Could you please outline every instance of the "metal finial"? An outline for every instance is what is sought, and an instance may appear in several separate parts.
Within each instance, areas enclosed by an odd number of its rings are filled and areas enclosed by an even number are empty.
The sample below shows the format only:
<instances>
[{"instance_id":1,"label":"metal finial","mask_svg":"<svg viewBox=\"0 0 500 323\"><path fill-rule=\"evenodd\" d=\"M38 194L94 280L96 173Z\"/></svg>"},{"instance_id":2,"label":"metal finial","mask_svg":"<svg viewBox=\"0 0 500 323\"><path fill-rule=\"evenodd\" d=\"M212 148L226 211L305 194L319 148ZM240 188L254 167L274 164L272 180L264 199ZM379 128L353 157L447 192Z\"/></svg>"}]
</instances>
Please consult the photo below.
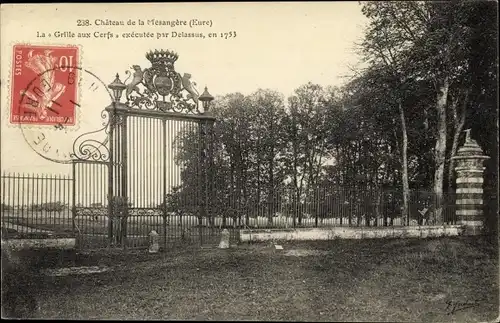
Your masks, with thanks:
<instances>
[{"instance_id":1,"label":"metal finial","mask_svg":"<svg viewBox=\"0 0 500 323\"><path fill-rule=\"evenodd\" d=\"M208 88L205 86L204 92L200 95L199 100L203 102L209 102L213 100L215 98L208 92Z\"/></svg>"},{"instance_id":2,"label":"metal finial","mask_svg":"<svg viewBox=\"0 0 500 323\"><path fill-rule=\"evenodd\" d=\"M470 142L471 141L471 137L470 135L471 129L468 129L464 131L466 134L466 142Z\"/></svg>"}]
</instances>

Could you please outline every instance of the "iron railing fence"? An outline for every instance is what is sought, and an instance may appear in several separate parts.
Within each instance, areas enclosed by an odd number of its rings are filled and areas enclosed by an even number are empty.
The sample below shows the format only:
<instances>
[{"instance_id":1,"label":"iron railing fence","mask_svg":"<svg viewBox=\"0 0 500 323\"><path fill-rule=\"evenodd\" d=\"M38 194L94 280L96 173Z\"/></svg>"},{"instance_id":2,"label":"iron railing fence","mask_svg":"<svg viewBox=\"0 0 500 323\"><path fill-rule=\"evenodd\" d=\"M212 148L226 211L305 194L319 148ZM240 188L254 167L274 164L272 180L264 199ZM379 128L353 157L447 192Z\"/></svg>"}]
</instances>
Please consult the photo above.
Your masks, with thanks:
<instances>
[{"instance_id":1,"label":"iron railing fence","mask_svg":"<svg viewBox=\"0 0 500 323\"><path fill-rule=\"evenodd\" d=\"M129 247L147 246L151 230L157 231L166 247L182 243L217 244L221 230L225 228L232 229L233 237L237 239L236 232L242 228L283 228L339 226L386 226L455 224L457 220L455 213L455 193L448 193L443 196L443 205L440 216L436 195L428 191L411 190L409 197L409 217L402 217L403 198L401 190L382 190L354 189L343 187L320 187L303 192L287 187L274 189L270 197L262 193L259 200L254 197L243 198L234 194L226 195L213 192L214 200L210 201L207 216L199 216L197 203L180 189L166 198L167 206L160 204L136 206L132 203L128 205L126 239L125 244ZM72 177L67 175L5 174L1 175L1 204L2 232L14 232L24 234L74 234L81 247L109 246L109 223L115 223L113 230L119 230L117 223L124 219L109 219L106 192L88 192L81 190ZM104 185L97 186L96 191L105 190ZM99 169L99 174L105 177L107 173Z\"/></svg>"},{"instance_id":2,"label":"iron railing fence","mask_svg":"<svg viewBox=\"0 0 500 323\"><path fill-rule=\"evenodd\" d=\"M4 173L1 177L1 203L2 233L15 233L23 235L34 235L48 233L52 233L56 228L59 233L64 232L72 232L72 207L71 203L73 194L73 180L70 176L66 175L29 174L19 173L8 174Z\"/></svg>"},{"instance_id":3,"label":"iron railing fence","mask_svg":"<svg viewBox=\"0 0 500 323\"><path fill-rule=\"evenodd\" d=\"M110 223L113 223L111 236L116 237L120 235L120 225L125 221L115 212L110 222L106 188L104 184L107 174L98 164L86 167L76 164L73 175L89 180L90 185L83 180L78 182L71 175L45 174L6 173L1 174L0 193L0 207L3 238L22 238L70 236L77 238L77 245L81 248L97 248L113 246L125 246L131 248L149 246L149 233L154 229L160 236L162 246L171 247L181 244L191 244L214 245L218 243L222 228L210 227L208 219L204 217L199 226L199 218L190 213L174 212L168 209L167 213L161 203L153 203L148 206L136 206L130 202L128 206L128 213L126 218L127 230L125 239L118 244L109 243L110 231ZM232 231L233 241L237 239L236 232Z\"/></svg>"},{"instance_id":4,"label":"iron railing fence","mask_svg":"<svg viewBox=\"0 0 500 323\"><path fill-rule=\"evenodd\" d=\"M404 216L403 207L403 195L401 190L387 189L383 190L355 189L347 187L320 187L304 192L300 192L293 188L274 189L273 196L265 196L258 201L253 196L246 199L230 196L216 206L214 214L218 220L225 224L230 223L237 226L244 226L252 228L283 228L306 227L335 226L396 226L457 224L457 219L455 212L455 193L446 192L441 198L443 207L435 209L440 204L436 195L430 191L420 190L410 190L408 200L408 216Z\"/></svg>"}]
</instances>

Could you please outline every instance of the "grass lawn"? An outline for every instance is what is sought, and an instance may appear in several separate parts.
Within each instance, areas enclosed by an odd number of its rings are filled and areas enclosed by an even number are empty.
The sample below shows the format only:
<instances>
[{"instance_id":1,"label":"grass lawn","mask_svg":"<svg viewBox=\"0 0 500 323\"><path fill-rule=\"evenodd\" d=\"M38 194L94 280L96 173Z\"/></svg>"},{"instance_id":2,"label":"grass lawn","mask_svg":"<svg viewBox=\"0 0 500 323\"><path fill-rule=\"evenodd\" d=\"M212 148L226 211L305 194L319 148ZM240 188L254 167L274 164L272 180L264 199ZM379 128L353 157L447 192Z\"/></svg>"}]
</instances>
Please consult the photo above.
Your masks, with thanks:
<instances>
[{"instance_id":1,"label":"grass lawn","mask_svg":"<svg viewBox=\"0 0 500 323\"><path fill-rule=\"evenodd\" d=\"M475 237L462 237L418 240L347 240L283 243L284 250L277 250L270 244L240 245L229 250L192 248L183 250L177 249L151 256L145 251L103 251L81 254L77 260L78 265L110 266L111 271L99 274L57 277L44 276L33 290L39 306L33 316L41 318L87 319L240 320L333 321L356 321L469 322L491 320L498 316L498 247Z\"/></svg>"}]
</instances>

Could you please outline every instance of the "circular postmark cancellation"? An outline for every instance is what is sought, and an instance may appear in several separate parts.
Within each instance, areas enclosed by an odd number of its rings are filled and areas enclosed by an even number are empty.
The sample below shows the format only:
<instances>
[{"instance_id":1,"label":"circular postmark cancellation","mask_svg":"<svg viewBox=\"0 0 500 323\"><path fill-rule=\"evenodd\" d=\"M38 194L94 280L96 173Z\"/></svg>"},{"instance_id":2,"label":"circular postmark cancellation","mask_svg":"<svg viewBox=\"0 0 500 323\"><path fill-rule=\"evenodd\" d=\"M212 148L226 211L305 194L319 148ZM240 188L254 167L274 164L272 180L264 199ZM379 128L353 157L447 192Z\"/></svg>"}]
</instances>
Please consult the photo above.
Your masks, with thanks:
<instances>
[{"instance_id":1,"label":"circular postmark cancellation","mask_svg":"<svg viewBox=\"0 0 500 323\"><path fill-rule=\"evenodd\" d=\"M16 45L14 49L14 60L12 90L12 101L10 117L10 123L19 125L22 134L26 142L34 152L45 159L59 163L71 163L75 156L75 146L77 139L86 134L96 132L103 127L106 116L101 113L106 105L110 102L112 96L105 83L93 73L77 64L78 52L78 47L71 47ZM101 133L101 138L94 138L96 142L105 140L105 133Z\"/></svg>"},{"instance_id":2,"label":"circular postmark cancellation","mask_svg":"<svg viewBox=\"0 0 500 323\"><path fill-rule=\"evenodd\" d=\"M36 96L22 95L17 105L18 114L27 116L24 120L31 121L39 119L47 120L46 124L37 124L37 127L33 127L31 122L20 122L19 126L24 139L34 152L48 160L59 163L71 163L78 155L77 140L83 135L101 130L105 126L106 116L101 113L105 106L112 98L111 94L107 88L106 84L93 73L79 66L71 66L72 72L68 73L67 85L77 84L83 93L79 96L80 100L66 99L54 100L43 109L39 105L41 101L36 99L44 99L51 96L50 89L41 89L34 84L43 84L44 75L59 71L66 66L59 66L38 75L29 83L25 90L33 92ZM106 134L101 132L101 138L97 137L92 139L97 143L104 142ZM26 113L27 105L39 110L34 113ZM71 127L75 126L78 121L79 125L78 130L72 131ZM76 109L82 109L81 113L76 113ZM100 102L93 106L91 102ZM80 120L75 120L76 116L80 116ZM85 100L90 96L91 100Z\"/></svg>"}]
</instances>

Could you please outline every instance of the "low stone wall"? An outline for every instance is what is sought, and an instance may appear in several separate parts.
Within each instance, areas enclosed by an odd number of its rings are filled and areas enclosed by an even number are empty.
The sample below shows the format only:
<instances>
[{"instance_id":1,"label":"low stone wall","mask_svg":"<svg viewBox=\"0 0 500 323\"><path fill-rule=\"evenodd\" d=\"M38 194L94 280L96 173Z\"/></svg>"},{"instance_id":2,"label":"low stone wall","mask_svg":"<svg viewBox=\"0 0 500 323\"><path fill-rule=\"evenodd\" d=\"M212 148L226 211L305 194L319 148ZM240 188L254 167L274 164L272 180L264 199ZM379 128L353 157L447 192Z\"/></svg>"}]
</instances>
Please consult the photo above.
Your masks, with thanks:
<instances>
[{"instance_id":1,"label":"low stone wall","mask_svg":"<svg viewBox=\"0 0 500 323\"><path fill-rule=\"evenodd\" d=\"M458 236L464 233L464 225L449 225L445 226L417 226L395 227L341 227L319 228L276 229L272 229L240 230L240 242L279 240L285 241L298 240L322 240L345 239L393 238L421 238L445 236Z\"/></svg>"},{"instance_id":2,"label":"low stone wall","mask_svg":"<svg viewBox=\"0 0 500 323\"><path fill-rule=\"evenodd\" d=\"M5 241L6 245L12 250L19 251L17 250L36 249L49 249L70 250L75 248L76 244L76 238L43 238L41 239L9 239Z\"/></svg>"}]
</instances>

